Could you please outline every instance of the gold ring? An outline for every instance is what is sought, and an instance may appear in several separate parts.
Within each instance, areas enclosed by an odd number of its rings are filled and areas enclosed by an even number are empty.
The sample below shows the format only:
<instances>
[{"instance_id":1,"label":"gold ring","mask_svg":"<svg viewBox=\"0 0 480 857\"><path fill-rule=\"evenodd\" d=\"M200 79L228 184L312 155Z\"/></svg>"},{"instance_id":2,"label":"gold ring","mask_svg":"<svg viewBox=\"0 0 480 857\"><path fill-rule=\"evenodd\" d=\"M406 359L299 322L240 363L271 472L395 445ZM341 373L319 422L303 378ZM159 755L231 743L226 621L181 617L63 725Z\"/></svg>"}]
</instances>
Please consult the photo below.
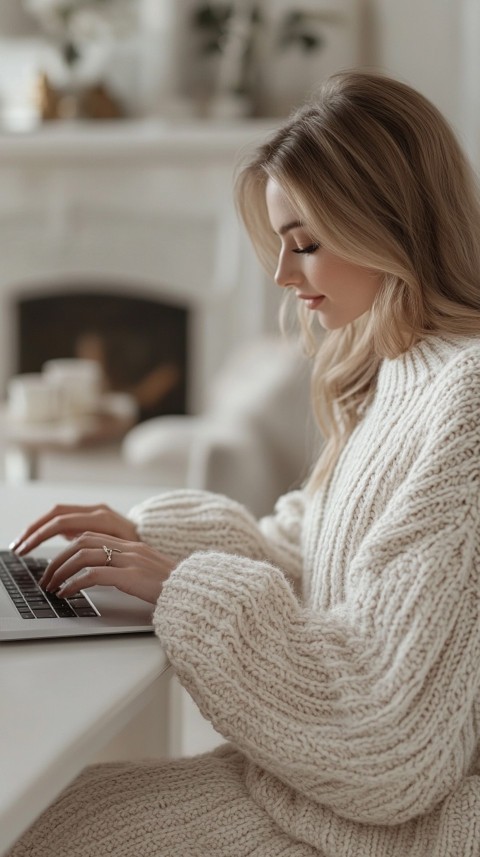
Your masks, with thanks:
<instances>
[{"instance_id":1,"label":"gold ring","mask_svg":"<svg viewBox=\"0 0 480 857\"><path fill-rule=\"evenodd\" d=\"M102 545L102 546L107 558L105 564L106 565L107 565L111 564L112 560L112 556L113 552L123 552L119 549L111 548L105 545Z\"/></svg>"}]
</instances>

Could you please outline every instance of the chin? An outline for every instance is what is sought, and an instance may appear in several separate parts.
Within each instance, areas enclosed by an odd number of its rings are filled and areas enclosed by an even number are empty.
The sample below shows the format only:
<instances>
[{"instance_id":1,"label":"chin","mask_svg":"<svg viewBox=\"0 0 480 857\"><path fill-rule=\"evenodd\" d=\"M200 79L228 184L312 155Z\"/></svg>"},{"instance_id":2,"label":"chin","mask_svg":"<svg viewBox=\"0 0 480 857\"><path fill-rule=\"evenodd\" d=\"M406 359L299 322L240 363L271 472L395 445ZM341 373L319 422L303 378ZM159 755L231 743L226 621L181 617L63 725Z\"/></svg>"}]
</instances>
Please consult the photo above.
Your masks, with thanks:
<instances>
[{"instance_id":1,"label":"chin","mask_svg":"<svg viewBox=\"0 0 480 857\"><path fill-rule=\"evenodd\" d=\"M337 319L331 319L319 316L318 321L321 327L327 331L331 331L341 329L345 327L349 324L351 320L346 321Z\"/></svg>"},{"instance_id":2,"label":"chin","mask_svg":"<svg viewBox=\"0 0 480 857\"><path fill-rule=\"evenodd\" d=\"M369 310L368 309L357 313L351 314L336 315L332 313L331 315L324 313L318 312L317 318L321 327L328 331L338 330L346 327L351 324L359 318L366 314Z\"/></svg>"}]
</instances>

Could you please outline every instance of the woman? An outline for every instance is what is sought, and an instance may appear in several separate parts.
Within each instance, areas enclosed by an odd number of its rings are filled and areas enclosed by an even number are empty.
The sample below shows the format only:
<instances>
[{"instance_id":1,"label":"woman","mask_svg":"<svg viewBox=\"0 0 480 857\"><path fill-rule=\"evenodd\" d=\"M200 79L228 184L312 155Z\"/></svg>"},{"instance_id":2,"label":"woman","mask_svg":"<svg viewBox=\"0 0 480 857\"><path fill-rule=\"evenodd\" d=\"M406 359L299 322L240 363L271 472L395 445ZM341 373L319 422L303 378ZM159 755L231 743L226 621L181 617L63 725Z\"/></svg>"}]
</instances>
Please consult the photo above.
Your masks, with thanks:
<instances>
[{"instance_id":1,"label":"woman","mask_svg":"<svg viewBox=\"0 0 480 857\"><path fill-rule=\"evenodd\" d=\"M480 854L480 501L480 214L470 171L447 124L427 100L403 84L372 73L344 72L326 81L316 102L301 109L255 155L236 180L239 207L260 256L280 286L295 296L313 353L313 405L326 443L306 486L281 498L273 515L257 523L243 507L223 497L190 490L164 494L134 509L127 520L105 507L56 508L31 526L13 546L22 554L58 532L73 539L45 573L44 584L66 596L93 583L108 583L155 603L154 627L180 679L218 731L230 742L212 753L187 760L98 766L86 770L12 850L13 855L121 855L344 857L476 857ZM318 348L314 346L317 327L328 331ZM103 543L116 550L106 567Z\"/></svg>"}]
</instances>

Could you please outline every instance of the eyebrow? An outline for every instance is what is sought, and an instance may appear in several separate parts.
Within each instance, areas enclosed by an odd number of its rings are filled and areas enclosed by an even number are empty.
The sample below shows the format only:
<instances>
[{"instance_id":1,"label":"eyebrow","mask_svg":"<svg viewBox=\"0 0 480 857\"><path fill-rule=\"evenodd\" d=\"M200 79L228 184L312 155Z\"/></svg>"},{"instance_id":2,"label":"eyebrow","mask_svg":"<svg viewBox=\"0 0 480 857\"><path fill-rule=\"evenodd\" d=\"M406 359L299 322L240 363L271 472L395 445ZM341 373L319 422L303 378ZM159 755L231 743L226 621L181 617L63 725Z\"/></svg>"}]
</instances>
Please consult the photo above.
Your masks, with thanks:
<instances>
[{"instance_id":1,"label":"eyebrow","mask_svg":"<svg viewBox=\"0 0 480 857\"><path fill-rule=\"evenodd\" d=\"M300 228L304 226L303 222L299 220L295 220L282 225L279 230L277 234L281 236L285 235L288 232L296 228Z\"/></svg>"}]
</instances>

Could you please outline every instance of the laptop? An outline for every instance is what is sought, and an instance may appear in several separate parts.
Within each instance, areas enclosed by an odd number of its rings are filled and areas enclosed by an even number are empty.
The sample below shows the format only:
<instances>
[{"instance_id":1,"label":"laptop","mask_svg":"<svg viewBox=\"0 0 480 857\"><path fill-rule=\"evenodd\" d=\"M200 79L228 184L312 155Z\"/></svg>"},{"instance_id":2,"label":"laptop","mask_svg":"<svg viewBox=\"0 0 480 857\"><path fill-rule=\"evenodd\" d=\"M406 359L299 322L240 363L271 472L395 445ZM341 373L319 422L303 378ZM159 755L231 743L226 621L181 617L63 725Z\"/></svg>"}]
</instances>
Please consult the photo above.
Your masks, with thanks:
<instances>
[{"instance_id":1,"label":"laptop","mask_svg":"<svg viewBox=\"0 0 480 857\"><path fill-rule=\"evenodd\" d=\"M8 550L0 550L0 641L10 641L143 632L152 632L153 605L109 587L97 586L81 591L70 598L62 599L41 589L38 582L50 558L54 557L55 551L43 547L40 557L34 553L24 557L20 557Z\"/></svg>"}]
</instances>

